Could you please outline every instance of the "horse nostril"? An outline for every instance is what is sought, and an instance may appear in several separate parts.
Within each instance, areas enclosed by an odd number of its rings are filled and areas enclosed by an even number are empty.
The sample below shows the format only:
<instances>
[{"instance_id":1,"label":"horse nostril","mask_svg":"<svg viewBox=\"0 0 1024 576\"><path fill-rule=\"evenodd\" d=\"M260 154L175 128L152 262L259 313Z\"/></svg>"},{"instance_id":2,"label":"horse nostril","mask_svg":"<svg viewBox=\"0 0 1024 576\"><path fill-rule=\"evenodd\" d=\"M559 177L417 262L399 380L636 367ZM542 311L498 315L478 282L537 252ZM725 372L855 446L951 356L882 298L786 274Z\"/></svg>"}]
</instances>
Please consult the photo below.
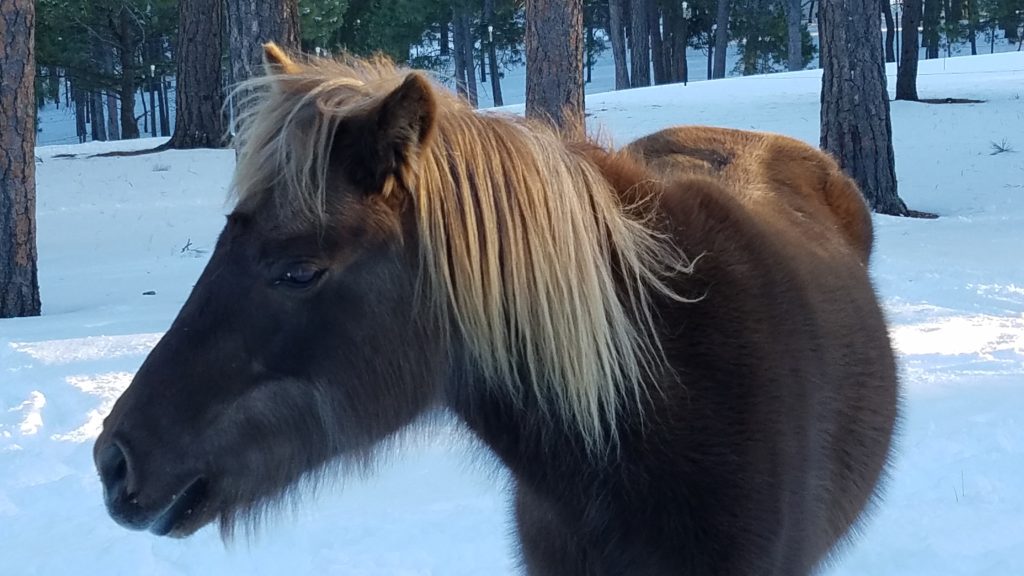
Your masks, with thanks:
<instances>
[{"instance_id":1,"label":"horse nostril","mask_svg":"<svg viewBox=\"0 0 1024 576\"><path fill-rule=\"evenodd\" d=\"M125 492L125 496L131 497L127 492L130 487L129 476L129 467L127 455L120 442L112 441L102 448L97 455L97 465L102 483L110 494Z\"/></svg>"}]
</instances>

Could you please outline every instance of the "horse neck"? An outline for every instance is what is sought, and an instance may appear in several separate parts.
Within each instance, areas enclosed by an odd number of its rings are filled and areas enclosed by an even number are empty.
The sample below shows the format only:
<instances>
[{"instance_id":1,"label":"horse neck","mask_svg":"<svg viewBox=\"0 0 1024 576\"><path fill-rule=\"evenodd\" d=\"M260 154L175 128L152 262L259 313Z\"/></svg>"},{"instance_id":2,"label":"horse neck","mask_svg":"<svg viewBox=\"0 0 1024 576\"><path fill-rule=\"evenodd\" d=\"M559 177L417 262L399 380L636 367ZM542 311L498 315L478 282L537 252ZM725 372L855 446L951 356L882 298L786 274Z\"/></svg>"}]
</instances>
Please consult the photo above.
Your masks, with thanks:
<instances>
[{"instance_id":1,"label":"horse neck","mask_svg":"<svg viewBox=\"0 0 1024 576\"><path fill-rule=\"evenodd\" d=\"M658 183L644 166L633 157L624 152L615 152L591 142L575 142L567 146L595 166L609 184L623 204L630 205L645 200L657 191Z\"/></svg>"}]
</instances>

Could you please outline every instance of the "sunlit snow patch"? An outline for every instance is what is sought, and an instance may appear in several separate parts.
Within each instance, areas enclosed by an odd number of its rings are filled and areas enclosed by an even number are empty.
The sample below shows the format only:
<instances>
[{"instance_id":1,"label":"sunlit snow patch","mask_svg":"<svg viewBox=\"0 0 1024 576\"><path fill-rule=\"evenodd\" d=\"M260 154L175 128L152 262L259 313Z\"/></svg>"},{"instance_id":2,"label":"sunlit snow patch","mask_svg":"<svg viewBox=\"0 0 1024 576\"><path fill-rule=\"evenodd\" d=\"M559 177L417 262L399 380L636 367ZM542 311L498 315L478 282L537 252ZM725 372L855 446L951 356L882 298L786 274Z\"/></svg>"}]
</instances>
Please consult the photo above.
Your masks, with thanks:
<instances>
[{"instance_id":1,"label":"sunlit snow patch","mask_svg":"<svg viewBox=\"0 0 1024 576\"><path fill-rule=\"evenodd\" d=\"M81 362L132 356L142 356L148 354L163 335L162 332L112 336L99 336L23 343L15 342L9 343L12 349L26 354L43 363L60 365Z\"/></svg>"},{"instance_id":2,"label":"sunlit snow patch","mask_svg":"<svg viewBox=\"0 0 1024 576\"><path fill-rule=\"evenodd\" d=\"M927 354L948 355L977 355L988 358L998 353L1008 353L1024 357L1024 317L1019 318L984 315L970 315L941 318L913 324L894 326L891 331L894 346L899 353L905 355L923 355Z\"/></svg>"},{"instance_id":3,"label":"sunlit snow patch","mask_svg":"<svg viewBox=\"0 0 1024 576\"><path fill-rule=\"evenodd\" d=\"M90 410L87 414L85 423L72 431L65 433L52 435L51 440L81 443L95 438L101 432L103 420L112 408L116 400L131 382L133 374L126 372L111 372L96 375L70 376L66 378L66 382L85 393L97 396L102 400L102 404L96 409Z\"/></svg>"}]
</instances>

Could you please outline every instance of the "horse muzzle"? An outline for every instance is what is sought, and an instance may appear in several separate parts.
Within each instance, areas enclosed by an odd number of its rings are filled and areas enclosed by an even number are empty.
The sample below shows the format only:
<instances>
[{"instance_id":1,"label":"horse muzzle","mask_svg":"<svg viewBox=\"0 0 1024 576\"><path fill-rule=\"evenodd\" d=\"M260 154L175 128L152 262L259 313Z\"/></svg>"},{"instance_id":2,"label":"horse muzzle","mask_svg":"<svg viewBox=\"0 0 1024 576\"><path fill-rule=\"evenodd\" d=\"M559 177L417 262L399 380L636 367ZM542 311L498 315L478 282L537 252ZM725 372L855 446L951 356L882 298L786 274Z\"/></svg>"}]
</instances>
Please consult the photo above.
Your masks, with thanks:
<instances>
[{"instance_id":1,"label":"horse muzzle","mask_svg":"<svg viewBox=\"0 0 1024 576\"><path fill-rule=\"evenodd\" d=\"M184 536L190 534L206 523L203 519L209 498L209 483L202 475L187 475L178 480L163 476L146 478L138 461L124 440L103 434L97 441L94 451L94 459L103 487L105 504L109 515L121 526L134 530L147 530L157 535Z\"/></svg>"}]
</instances>

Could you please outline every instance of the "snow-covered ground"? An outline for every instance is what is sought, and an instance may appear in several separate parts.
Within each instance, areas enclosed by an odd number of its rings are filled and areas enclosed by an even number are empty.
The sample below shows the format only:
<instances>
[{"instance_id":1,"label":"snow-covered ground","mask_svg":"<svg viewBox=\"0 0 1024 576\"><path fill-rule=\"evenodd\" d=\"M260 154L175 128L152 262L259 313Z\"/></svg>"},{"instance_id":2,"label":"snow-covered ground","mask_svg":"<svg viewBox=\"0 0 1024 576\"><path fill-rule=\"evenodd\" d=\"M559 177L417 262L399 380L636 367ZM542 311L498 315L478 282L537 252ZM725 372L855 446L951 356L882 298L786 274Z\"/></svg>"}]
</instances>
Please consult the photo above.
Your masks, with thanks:
<instances>
[{"instance_id":1,"label":"snow-covered ground","mask_svg":"<svg viewBox=\"0 0 1024 576\"><path fill-rule=\"evenodd\" d=\"M103 416L183 302L205 262L228 208L224 199L233 160L231 151L172 152L131 158L87 158L96 151L154 145L153 141L40 147L38 170L39 264L44 316L0 321L0 575L202 575L211 574L500 575L517 573L503 474L479 448L451 429L411 438L405 449L383 463L378 475L329 488L264 528L254 539L225 547L211 528L181 542L123 530L106 516L90 450ZM892 104L899 191L911 207L941 214L939 220L913 220L876 216L877 249L871 269L889 315L903 375L904 416L887 494L859 537L827 572L831 575L1024 575L1024 153L1024 53L921 62L920 96L981 99L982 104L934 105L898 102ZM619 143L670 124L697 123L776 131L817 144L820 77L816 70L588 96L591 121ZM1018 150L993 156L993 141Z\"/></svg>"}]
</instances>

